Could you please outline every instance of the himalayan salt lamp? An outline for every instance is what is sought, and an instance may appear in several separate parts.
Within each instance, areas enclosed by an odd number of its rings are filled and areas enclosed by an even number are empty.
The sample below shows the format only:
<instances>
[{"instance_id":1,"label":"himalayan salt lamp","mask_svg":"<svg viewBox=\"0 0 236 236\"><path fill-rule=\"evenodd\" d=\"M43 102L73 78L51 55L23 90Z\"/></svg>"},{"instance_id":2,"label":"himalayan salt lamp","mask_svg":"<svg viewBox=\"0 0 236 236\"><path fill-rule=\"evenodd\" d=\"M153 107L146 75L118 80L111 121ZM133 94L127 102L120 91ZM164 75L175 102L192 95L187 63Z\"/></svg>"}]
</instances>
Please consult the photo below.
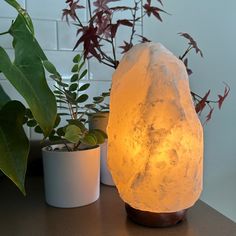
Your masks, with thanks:
<instances>
[{"instance_id":1,"label":"himalayan salt lamp","mask_svg":"<svg viewBox=\"0 0 236 236\"><path fill-rule=\"evenodd\" d=\"M190 208L197 200L202 190L203 150L203 130L194 108L190 92L188 76L184 64L162 45L158 43L146 43L135 46L124 55L117 69L113 75L110 102L110 113L108 125L108 165L120 195L126 204L127 213L133 220L141 224L152 226L166 226L174 224L182 220L185 216L186 209Z\"/></svg>"}]
</instances>

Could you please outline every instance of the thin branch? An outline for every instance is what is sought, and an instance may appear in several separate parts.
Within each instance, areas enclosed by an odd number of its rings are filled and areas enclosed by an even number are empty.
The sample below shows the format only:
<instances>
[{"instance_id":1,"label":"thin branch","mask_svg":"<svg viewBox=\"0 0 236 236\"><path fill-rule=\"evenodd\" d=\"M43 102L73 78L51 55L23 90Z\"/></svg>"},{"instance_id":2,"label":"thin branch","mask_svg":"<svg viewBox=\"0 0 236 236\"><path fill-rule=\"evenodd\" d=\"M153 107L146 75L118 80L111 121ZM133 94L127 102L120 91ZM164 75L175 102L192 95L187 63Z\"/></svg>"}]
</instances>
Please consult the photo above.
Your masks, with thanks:
<instances>
[{"instance_id":1,"label":"thin branch","mask_svg":"<svg viewBox=\"0 0 236 236\"><path fill-rule=\"evenodd\" d=\"M10 34L9 33L9 31L4 32L0 33L0 35Z\"/></svg>"},{"instance_id":2,"label":"thin branch","mask_svg":"<svg viewBox=\"0 0 236 236\"><path fill-rule=\"evenodd\" d=\"M79 26L83 28L84 27L82 23L76 14L75 17L79 24Z\"/></svg>"},{"instance_id":3,"label":"thin branch","mask_svg":"<svg viewBox=\"0 0 236 236\"><path fill-rule=\"evenodd\" d=\"M132 13L133 18L132 22L133 20L132 32L130 38L130 45L132 45L133 38L135 33L135 28L136 16L138 4L138 2L135 2L134 12L133 10Z\"/></svg>"},{"instance_id":4,"label":"thin branch","mask_svg":"<svg viewBox=\"0 0 236 236\"><path fill-rule=\"evenodd\" d=\"M90 18L91 20L92 17L91 4L90 0L88 0L88 6Z\"/></svg>"},{"instance_id":5,"label":"thin branch","mask_svg":"<svg viewBox=\"0 0 236 236\"><path fill-rule=\"evenodd\" d=\"M187 49L182 56L179 57L180 60L183 60L184 58L190 51L191 50L194 48L190 45Z\"/></svg>"}]
</instances>

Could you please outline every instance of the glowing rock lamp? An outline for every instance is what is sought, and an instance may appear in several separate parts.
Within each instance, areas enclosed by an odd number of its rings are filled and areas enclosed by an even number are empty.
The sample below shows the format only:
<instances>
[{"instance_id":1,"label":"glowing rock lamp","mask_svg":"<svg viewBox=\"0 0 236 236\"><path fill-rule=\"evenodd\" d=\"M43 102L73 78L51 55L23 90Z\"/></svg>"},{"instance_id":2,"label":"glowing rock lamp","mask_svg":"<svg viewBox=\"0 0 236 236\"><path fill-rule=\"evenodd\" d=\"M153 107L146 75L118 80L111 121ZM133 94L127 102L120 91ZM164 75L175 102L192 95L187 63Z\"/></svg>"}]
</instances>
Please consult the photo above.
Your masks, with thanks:
<instances>
[{"instance_id":1,"label":"glowing rock lamp","mask_svg":"<svg viewBox=\"0 0 236 236\"><path fill-rule=\"evenodd\" d=\"M125 203L128 216L137 223L153 227L163 227L176 224L185 218L186 210L196 203L202 190L203 150L203 134L202 127L195 111L190 92L188 77L184 64L162 45L158 43L146 43L135 46L125 54L113 76L110 103L110 113L108 127L108 165L120 195Z\"/></svg>"}]
</instances>

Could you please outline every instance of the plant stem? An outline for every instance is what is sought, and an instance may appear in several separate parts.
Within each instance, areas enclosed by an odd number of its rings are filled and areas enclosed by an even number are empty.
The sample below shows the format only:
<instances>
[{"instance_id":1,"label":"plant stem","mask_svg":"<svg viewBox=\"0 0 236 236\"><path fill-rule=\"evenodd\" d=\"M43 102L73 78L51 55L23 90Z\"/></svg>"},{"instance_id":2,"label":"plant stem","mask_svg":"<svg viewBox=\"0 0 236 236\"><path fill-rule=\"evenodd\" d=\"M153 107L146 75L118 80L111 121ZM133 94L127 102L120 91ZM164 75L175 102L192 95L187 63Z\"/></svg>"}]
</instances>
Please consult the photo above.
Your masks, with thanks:
<instances>
[{"instance_id":1,"label":"plant stem","mask_svg":"<svg viewBox=\"0 0 236 236\"><path fill-rule=\"evenodd\" d=\"M73 150L75 150L80 146L81 142L80 140L76 145L75 143Z\"/></svg>"},{"instance_id":2,"label":"plant stem","mask_svg":"<svg viewBox=\"0 0 236 236\"><path fill-rule=\"evenodd\" d=\"M82 23L76 14L75 16L79 24L79 26L83 28L83 24Z\"/></svg>"},{"instance_id":3,"label":"plant stem","mask_svg":"<svg viewBox=\"0 0 236 236\"><path fill-rule=\"evenodd\" d=\"M199 95L191 91L191 95L198 101L200 101L204 98ZM212 100L206 100L206 103L218 103L218 101Z\"/></svg>"},{"instance_id":4,"label":"plant stem","mask_svg":"<svg viewBox=\"0 0 236 236\"><path fill-rule=\"evenodd\" d=\"M69 147L67 145L65 141L64 144L68 152L69 151L70 152L71 151Z\"/></svg>"},{"instance_id":5,"label":"plant stem","mask_svg":"<svg viewBox=\"0 0 236 236\"><path fill-rule=\"evenodd\" d=\"M9 33L9 31L4 32L0 33L0 35L10 34Z\"/></svg>"},{"instance_id":6,"label":"plant stem","mask_svg":"<svg viewBox=\"0 0 236 236\"><path fill-rule=\"evenodd\" d=\"M187 49L182 56L181 55L179 59L182 60L183 60L185 56L189 53L191 49L192 49L194 48L190 45Z\"/></svg>"},{"instance_id":7,"label":"plant stem","mask_svg":"<svg viewBox=\"0 0 236 236\"><path fill-rule=\"evenodd\" d=\"M133 17L132 22L133 20L132 32L130 38L130 45L132 45L132 43L135 31L136 16L137 11L138 3L139 2L134 1L135 3L134 11L132 11L132 15Z\"/></svg>"},{"instance_id":8,"label":"plant stem","mask_svg":"<svg viewBox=\"0 0 236 236\"><path fill-rule=\"evenodd\" d=\"M113 37L112 40L112 44L111 42L112 48L112 50L115 64L115 70L116 68L116 63L117 61L115 48L114 41Z\"/></svg>"},{"instance_id":9,"label":"plant stem","mask_svg":"<svg viewBox=\"0 0 236 236\"><path fill-rule=\"evenodd\" d=\"M88 0L88 7L89 11L90 19L92 18L91 5L91 4L90 0Z\"/></svg>"}]
</instances>

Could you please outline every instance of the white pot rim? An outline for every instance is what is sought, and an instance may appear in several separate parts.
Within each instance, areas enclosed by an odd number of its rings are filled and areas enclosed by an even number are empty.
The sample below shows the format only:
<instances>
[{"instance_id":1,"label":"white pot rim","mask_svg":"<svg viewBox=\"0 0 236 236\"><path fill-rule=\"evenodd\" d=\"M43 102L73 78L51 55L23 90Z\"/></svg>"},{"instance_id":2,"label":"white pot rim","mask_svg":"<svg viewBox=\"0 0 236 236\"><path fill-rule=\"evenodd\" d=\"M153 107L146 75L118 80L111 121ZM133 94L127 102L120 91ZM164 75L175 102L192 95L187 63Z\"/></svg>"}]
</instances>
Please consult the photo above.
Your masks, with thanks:
<instances>
[{"instance_id":1,"label":"white pot rim","mask_svg":"<svg viewBox=\"0 0 236 236\"><path fill-rule=\"evenodd\" d=\"M82 152L93 150L99 148L101 147L98 145L89 147L89 148L78 150L73 151L69 151L65 150L66 151L61 151L60 149L65 147L65 145L63 144L51 144L53 145L48 145L42 148L43 153L44 152L53 153L51 152L66 153ZM52 150L48 150L48 147L52 147ZM55 148L59 148L59 150L55 150Z\"/></svg>"}]
</instances>

